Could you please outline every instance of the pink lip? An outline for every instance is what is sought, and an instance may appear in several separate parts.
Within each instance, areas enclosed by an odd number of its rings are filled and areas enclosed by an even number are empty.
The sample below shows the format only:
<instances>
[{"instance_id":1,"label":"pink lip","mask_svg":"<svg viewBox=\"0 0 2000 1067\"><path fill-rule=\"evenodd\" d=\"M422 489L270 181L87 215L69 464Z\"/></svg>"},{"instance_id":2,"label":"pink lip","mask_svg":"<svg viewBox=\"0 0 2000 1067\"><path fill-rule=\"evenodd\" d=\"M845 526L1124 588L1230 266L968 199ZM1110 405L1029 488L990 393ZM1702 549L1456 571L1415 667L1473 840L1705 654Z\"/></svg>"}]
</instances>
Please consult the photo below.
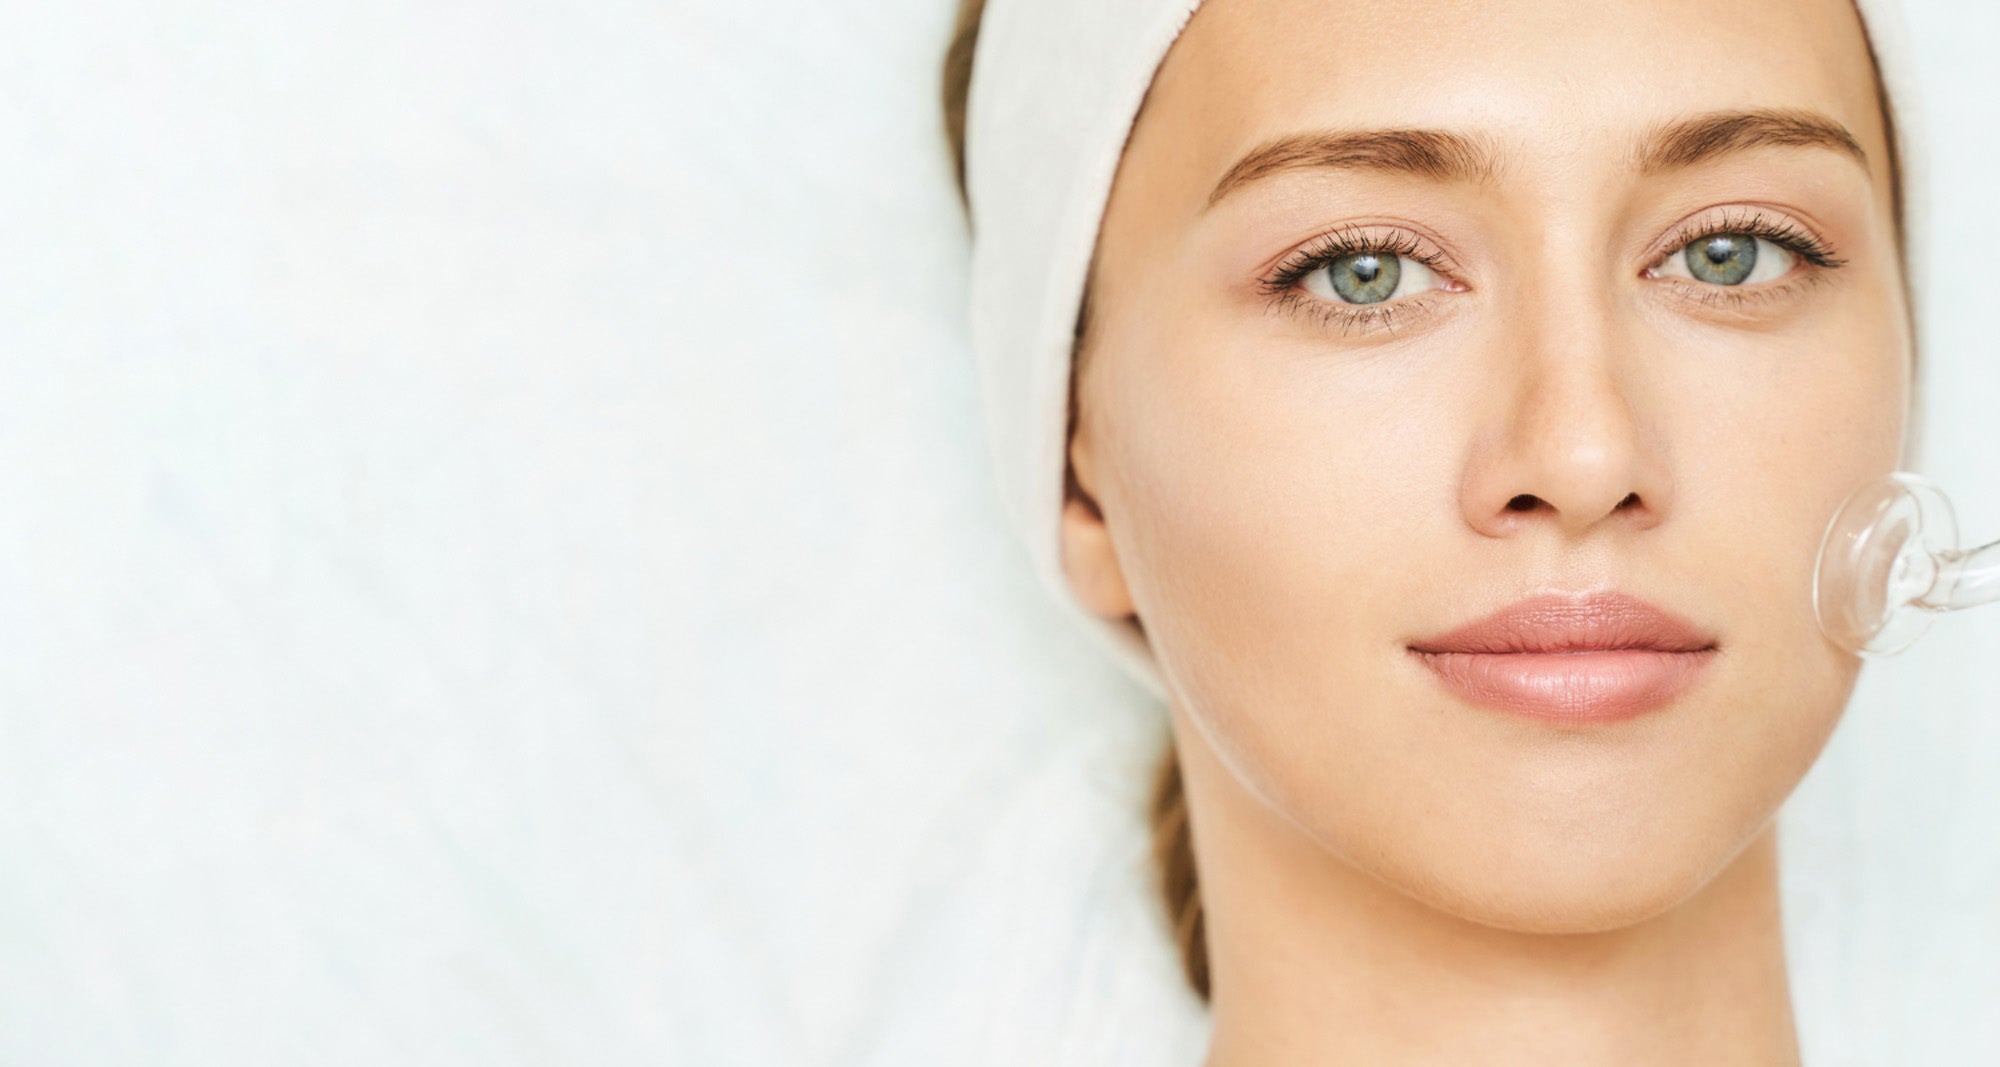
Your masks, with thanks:
<instances>
[{"instance_id":1,"label":"pink lip","mask_svg":"<svg viewBox=\"0 0 2000 1067\"><path fill-rule=\"evenodd\" d=\"M1571 723L1616 721L1667 705L1692 685L1715 655L1716 640L1687 621L1634 597L1614 591L1579 596L1550 594L1528 598L1449 633L1411 643L1410 650L1452 690L1472 703L1543 719Z\"/></svg>"}]
</instances>

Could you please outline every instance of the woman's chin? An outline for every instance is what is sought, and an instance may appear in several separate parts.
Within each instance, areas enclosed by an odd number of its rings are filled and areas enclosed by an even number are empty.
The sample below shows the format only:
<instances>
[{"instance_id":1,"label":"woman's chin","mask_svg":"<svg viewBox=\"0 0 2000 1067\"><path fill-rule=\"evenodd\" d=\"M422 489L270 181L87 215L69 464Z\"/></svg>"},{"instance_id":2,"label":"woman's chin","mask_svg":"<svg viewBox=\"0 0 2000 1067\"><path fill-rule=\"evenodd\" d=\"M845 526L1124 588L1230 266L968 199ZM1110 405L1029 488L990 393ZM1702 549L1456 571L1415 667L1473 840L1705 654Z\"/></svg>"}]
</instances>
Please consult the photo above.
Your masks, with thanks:
<instances>
[{"instance_id":1,"label":"woman's chin","mask_svg":"<svg viewBox=\"0 0 2000 1067\"><path fill-rule=\"evenodd\" d=\"M1586 839L1547 841L1526 833L1513 836L1507 849L1469 849L1445 856L1424 854L1427 868L1373 870L1376 879L1429 907L1479 925L1512 932L1538 934L1582 934L1624 929L1660 916L1694 897L1742 854L1740 847L1716 847L1712 841L1612 834Z\"/></svg>"}]
</instances>

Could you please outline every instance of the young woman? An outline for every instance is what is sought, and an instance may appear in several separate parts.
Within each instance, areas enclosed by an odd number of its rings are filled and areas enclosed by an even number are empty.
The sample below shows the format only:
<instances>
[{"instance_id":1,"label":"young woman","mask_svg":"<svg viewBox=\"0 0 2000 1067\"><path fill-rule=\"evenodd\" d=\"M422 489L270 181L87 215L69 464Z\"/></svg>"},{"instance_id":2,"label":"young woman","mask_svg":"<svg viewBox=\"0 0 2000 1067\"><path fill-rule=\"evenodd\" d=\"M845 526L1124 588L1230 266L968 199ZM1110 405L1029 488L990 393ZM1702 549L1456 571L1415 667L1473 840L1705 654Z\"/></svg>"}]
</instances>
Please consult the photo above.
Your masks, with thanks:
<instances>
[{"instance_id":1,"label":"young woman","mask_svg":"<svg viewBox=\"0 0 2000 1067\"><path fill-rule=\"evenodd\" d=\"M1206 0L1172 40L1133 119L1100 220L1074 356L1059 563L1068 594L1093 615L1141 634L1173 726L1155 807L1165 898L1193 986L1213 1007L1211 1064L1794 1064L1798 1058L1780 923L1774 816L1836 727L1860 665L1815 628L1809 580L1821 530L1847 492L1903 463L1916 351L1904 274L1897 138L1863 19L1849 0L1391 0L1364 6L1298 0ZM964 181L967 136L978 144L981 4L972 0L946 63L946 106Z\"/></svg>"}]
</instances>

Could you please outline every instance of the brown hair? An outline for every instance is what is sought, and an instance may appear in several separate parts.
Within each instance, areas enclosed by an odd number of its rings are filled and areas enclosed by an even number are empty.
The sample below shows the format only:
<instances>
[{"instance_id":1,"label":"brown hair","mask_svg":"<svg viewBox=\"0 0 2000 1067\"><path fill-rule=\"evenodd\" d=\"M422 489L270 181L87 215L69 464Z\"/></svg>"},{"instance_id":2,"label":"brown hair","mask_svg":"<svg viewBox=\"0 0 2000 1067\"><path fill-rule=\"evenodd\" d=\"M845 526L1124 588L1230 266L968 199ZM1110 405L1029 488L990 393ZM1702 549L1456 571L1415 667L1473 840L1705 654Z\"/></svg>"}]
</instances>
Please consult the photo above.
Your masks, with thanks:
<instances>
[{"instance_id":1,"label":"brown hair","mask_svg":"<svg viewBox=\"0 0 2000 1067\"><path fill-rule=\"evenodd\" d=\"M972 65L985 0L960 0L959 8L944 56L942 86L942 100L945 131L951 148L954 176L962 203L969 208L965 171L965 141L966 109L970 86Z\"/></svg>"},{"instance_id":2,"label":"brown hair","mask_svg":"<svg viewBox=\"0 0 2000 1067\"><path fill-rule=\"evenodd\" d=\"M1178 753L1170 737L1154 772L1147 810L1152 833L1152 856L1168 924L1190 986L1205 1002L1210 999L1209 956L1188 811ZM985 0L961 0L944 58L942 96L945 130L951 149L954 174L962 204L970 208L965 169L965 127L972 66ZM1864 20L1864 34L1869 36L1871 66L1876 66L1876 93L1888 146L1888 169L1891 177L1892 211L1901 259L1908 263L1902 172L1893 111L1874 56L1874 45ZM1077 379L1090 317L1091 285L1086 281L1076 326L1071 360L1067 434L1074 437L1078 417ZM1066 495L1097 511L1096 506L1066 464ZM1901 271L1913 348L1918 334L1907 268Z\"/></svg>"},{"instance_id":3,"label":"brown hair","mask_svg":"<svg viewBox=\"0 0 2000 1067\"><path fill-rule=\"evenodd\" d=\"M1205 1002L1210 996L1208 953L1186 801L1177 750L1170 738L1155 770L1147 807L1152 837L1152 855L1168 923L1189 984ZM953 169L961 201L970 209L965 170L965 125L973 57L985 0L960 0L956 20L943 59L942 100L945 131L951 148ZM1078 412L1076 383L1090 317L1090 284L1086 284L1076 326L1071 360L1067 434L1074 438ZM1096 506L1066 464L1065 479L1066 495L1096 511Z\"/></svg>"}]
</instances>

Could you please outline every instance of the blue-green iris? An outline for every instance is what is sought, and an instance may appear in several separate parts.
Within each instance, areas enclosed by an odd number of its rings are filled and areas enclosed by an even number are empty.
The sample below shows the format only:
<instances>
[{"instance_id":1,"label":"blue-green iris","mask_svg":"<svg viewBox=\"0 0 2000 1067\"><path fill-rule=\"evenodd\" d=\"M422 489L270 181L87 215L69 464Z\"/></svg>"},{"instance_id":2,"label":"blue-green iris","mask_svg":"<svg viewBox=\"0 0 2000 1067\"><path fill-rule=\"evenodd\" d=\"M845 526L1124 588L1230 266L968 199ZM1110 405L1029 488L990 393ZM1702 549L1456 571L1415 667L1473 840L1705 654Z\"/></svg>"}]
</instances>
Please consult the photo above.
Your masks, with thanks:
<instances>
[{"instance_id":1,"label":"blue-green iris","mask_svg":"<svg viewBox=\"0 0 2000 1067\"><path fill-rule=\"evenodd\" d=\"M1359 304L1379 302L1394 294L1400 275L1399 256L1378 252L1360 252L1346 254L1333 259L1327 267L1334 290L1347 302Z\"/></svg>"},{"instance_id":2,"label":"blue-green iris","mask_svg":"<svg viewBox=\"0 0 2000 1067\"><path fill-rule=\"evenodd\" d=\"M1685 251L1685 260L1692 275L1699 280L1724 285L1737 285L1752 273L1757 259L1757 238L1747 234L1714 234L1689 244Z\"/></svg>"}]
</instances>

